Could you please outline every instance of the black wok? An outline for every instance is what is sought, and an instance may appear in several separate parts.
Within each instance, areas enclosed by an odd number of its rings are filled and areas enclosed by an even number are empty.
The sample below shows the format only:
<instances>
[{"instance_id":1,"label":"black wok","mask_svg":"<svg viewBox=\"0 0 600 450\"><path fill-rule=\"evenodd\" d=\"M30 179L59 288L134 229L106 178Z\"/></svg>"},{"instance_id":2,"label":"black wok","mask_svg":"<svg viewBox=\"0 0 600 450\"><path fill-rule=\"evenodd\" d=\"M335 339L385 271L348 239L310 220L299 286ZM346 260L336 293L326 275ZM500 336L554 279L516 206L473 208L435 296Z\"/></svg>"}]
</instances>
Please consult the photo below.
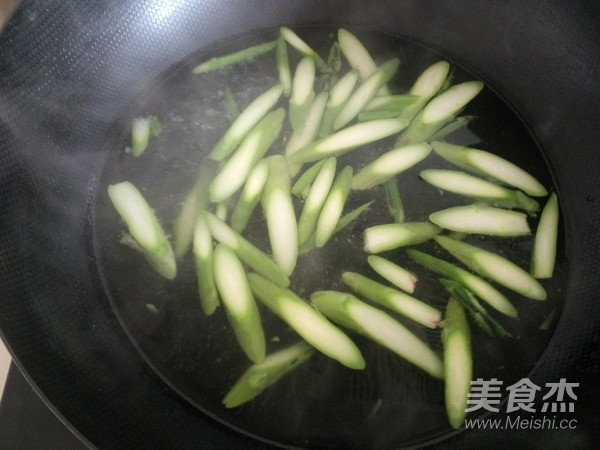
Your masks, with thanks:
<instances>
[{"instance_id":1,"label":"black wok","mask_svg":"<svg viewBox=\"0 0 600 450\"><path fill-rule=\"evenodd\" d=\"M568 276L562 290L560 317L550 341L528 377L540 384L562 378L581 383L574 416L579 426L572 430L473 431L438 436L440 448L492 448L518 444L521 448L562 447L593 448L598 441L599 360L600 312L597 300L599 252L597 238L600 215L600 161L595 147L600 140L596 119L600 113L599 28L600 9L596 2L442 1L245 1L98 1L91 4L74 1L23 2L0 38L0 136L1 154L0 265L0 330L18 365L51 406L90 446L104 448L261 448L268 445L236 431L209 416L183 393L157 373L125 330L103 281L94 234L94 214L103 167L134 100L169 68L230 38L274 29L283 24L291 26L344 26L402 36L434 49L483 79L520 117L539 146L561 200Z\"/></svg>"}]
</instances>

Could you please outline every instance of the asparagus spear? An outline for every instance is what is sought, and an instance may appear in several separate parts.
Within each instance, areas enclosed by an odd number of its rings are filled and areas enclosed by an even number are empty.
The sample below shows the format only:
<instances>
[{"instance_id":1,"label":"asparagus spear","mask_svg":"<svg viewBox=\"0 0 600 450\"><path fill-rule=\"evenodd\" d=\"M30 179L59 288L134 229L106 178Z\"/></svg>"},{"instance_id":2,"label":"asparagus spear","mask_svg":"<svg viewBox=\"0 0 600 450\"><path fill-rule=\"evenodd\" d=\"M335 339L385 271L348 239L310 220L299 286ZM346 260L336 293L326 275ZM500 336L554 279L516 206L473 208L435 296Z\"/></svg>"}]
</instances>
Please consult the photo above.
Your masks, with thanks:
<instances>
[{"instance_id":1,"label":"asparagus spear","mask_svg":"<svg viewBox=\"0 0 600 450\"><path fill-rule=\"evenodd\" d=\"M342 52L352 67L358 71L362 80L366 80L377 70L377 66L367 49L364 46L352 33L345 29L342 28L338 30L338 41ZM389 90L384 85L381 89L381 95L389 95Z\"/></svg>"},{"instance_id":2,"label":"asparagus spear","mask_svg":"<svg viewBox=\"0 0 600 450\"><path fill-rule=\"evenodd\" d=\"M228 320L233 329L237 340L247 357L256 364L265 360L266 346L262 323L257 305L249 286L244 268L234 252L222 244L218 244L214 251L214 272L215 282L227 314Z\"/></svg>"},{"instance_id":3,"label":"asparagus spear","mask_svg":"<svg viewBox=\"0 0 600 450\"><path fill-rule=\"evenodd\" d=\"M239 51L233 52L226 55L211 58L208 60L196 66L192 69L192 73L197 74L205 73L217 70L225 67L243 62L266 53L274 49L276 45L276 40L267 42L252 46Z\"/></svg>"},{"instance_id":4,"label":"asparagus spear","mask_svg":"<svg viewBox=\"0 0 600 450\"><path fill-rule=\"evenodd\" d=\"M488 334L493 336L508 337L513 337L497 320L496 321L481 304L473 293L457 281L445 279L440 279L441 282L449 293L457 298L473 320L480 328Z\"/></svg>"},{"instance_id":5,"label":"asparagus spear","mask_svg":"<svg viewBox=\"0 0 600 450\"><path fill-rule=\"evenodd\" d=\"M318 160L327 157L341 155L360 146L388 137L399 132L407 125L405 121L394 119L381 119L352 125L329 136L319 140L308 146L290 155L288 159L289 163L303 163Z\"/></svg>"},{"instance_id":6,"label":"asparagus spear","mask_svg":"<svg viewBox=\"0 0 600 450\"><path fill-rule=\"evenodd\" d=\"M435 328L439 325L441 318L440 312L429 305L407 294L372 280L358 273L350 272L344 272L342 276L342 281L355 292L370 300L407 317L429 328Z\"/></svg>"},{"instance_id":7,"label":"asparagus spear","mask_svg":"<svg viewBox=\"0 0 600 450\"><path fill-rule=\"evenodd\" d=\"M212 172L208 164L201 165L199 176L197 180L190 192L185 199L182 204L180 212L175 221L173 226L174 244L174 253L177 258L182 257L187 251L192 243L195 223L196 218L199 208L205 207L208 201L206 193L212 179Z\"/></svg>"},{"instance_id":8,"label":"asparagus spear","mask_svg":"<svg viewBox=\"0 0 600 450\"><path fill-rule=\"evenodd\" d=\"M315 96L314 86L315 74L315 65L314 60L310 57L304 57L298 64L292 80L292 88L289 103L289 119L293 129L298 130L303 126Z\"/></svg>"},{"instance_id":9,"label":"asparagus spear","mask_svg":"<svg viewBox=\"0 0 600 450\"><path fill-rule=\"evenodd\" d=\"M150 116L146 117L135 117L132 122L131 132L132 154L137 157L141 155L146 149L152 136L156 136L160 134L161 130L160 122L156 116Z\"/></svg>"},{"instance_id":10,"label":"asparagus spear","mask_svg":"<svg viewBox=\"0 0 600 450\"><path fill-rule=\"evenodd\" d=\"M206 219L211 233L214 239L222 243L234 251L242 261L258 273L280 286L288 286L290 282L288 277L281 267L264 253L212 214L207 212Z\"/></svg>"},{"instance_id":11,"label":"asparagus spear","mask_svg":"<svg viewBox=\"0 0 600 450\"><path fill-rule=\"evenodd\" d=\"M269 238L274 259L288 276L292 273L297 261L298 251L298 229L290 189L290 181L285 158L279 154L268 157L269 172L264 189L261 202L265 217L269 234Z\"/></svg>"},{"instance_id":12,"label":"asparagus spear","mask_svg":"<svg viewBox=\"0 0 600 450\"><path fill-rule=\"evenodd\" d=\"M431 144L435 152L440 156L453 164L476 173L485 175L510 185L521 190L527 194L535 197L547 195L547 191L541 183L530 174L514 164L499 156L489 152L482 150L435 141Z\"/></svg>"},{"instance_id":13,"label":"asparagus spear","mask_svg":"<svg viewBox=\"0 0 600 450\"><path fill-rule=\"evenodd\" d=\"M350 190L353 172L351 166L346 166L336 178L323 204L317 221L315 235L315 242L317 247L323 247L335 232L338 223Z\"/></svg>"},{"instance_id":14,"label":"asparagus spear","mask_svg":"<svg viewBox=\"0 0 600 450\"><path fill-rule=\"evenodd\" d=\"M397 287L408 293L413 294L415 286L418 280L415 274L400 266L382 257L374 255L370 255L367 259L368 263L375 272Z\"/></svg>"},{"instance_id":15,"label":"asparagus spear","mask_svg":"<svg viewBox=\"0 0 600 450\"><path fill-rule=\"evenodd\" d=\"M535 238L531 262L530 273L536 278L551 278L553 273L556 259L556 252L558 231L559 211L557 195L553 192L550 196L542 212L536 233Z\"/></svg>"},{"instance_id":16,"label":"asparagus spear","mask_svg":"<svg viewBox=\"0 0 600 450\"><path fill-rule=\"evenodd\" d=\"M545 300L547 295L545 290L538 281L527 272L507 259L496 254L472 245L462 241L457 241L445 236L437 236L435 239L440 245L472 270L487 278L493 280L526 297L538 300Z\"/></svg>"},{"instance_id":17,"label":"asparagus spear","mask_svg":"<svg viewBox=\"0 0 600 450\"><path fill-rule=\"evenodd\" d=\"M341 231L360 216L365 210L369 208L373 201L368 202L363 204L344 215L340 218L337 224L333 234L334 235ZM316 248L315 235L313 232L309 237L299 248L299 254L305 254Z\"/></svg>"},{"instance_id":18,"label":"asparagus spear","mask_svg":"<svg viewBox=\"0 0 600 450\"><path fill-rule=\"evenodd\" d=\"M231 226L236 232L241 233L245 228L256 206L260 200L269 171L268 162L264 159L257 163L250 174L249 174L241 194L235 207L231 217Z\"/></svg>"},{"instance_id":19,"label":"asparagus spear","mask_svg":"<svg viewBox=\"0 0 600 450\"><path fill-rule=\"evenodd\" d=\"M233 408L241 405L253 399L262 393L266 389L274 384L285 375L309 359L314 353L314 349L305 342L298 342L298 343L275 353L269 355L260 363L251 365L242 375L229 391L223 399L223 404L228 408Z\"/></svg>"},{"instance_id":20,"label":"asparagus spear","mask_svg":"<svg viewBox=\"0 0 600 450\"><path fill-rule=\"evenodd\" d=\"M311 294L311 301L324 315L342 326L359 333L384 346L403 358L437 378L443 378L443 369L441 359L420 339L403 325L388 314L361 301L355 297L346 293L331 291L321 291Z\"/></svg>"},{"instance_id":21,"label":"asparagus spear","mask_svg":"<svg viewBox=\"0 0 600 450\"><path fill-rule=\"evenodd\" d=\"M240 113L240 109L238 103L237 103L231 90L228 86L224 91L224 97L223 101L225 112L230 121L234 120L238 117Z\"/></svg>"},{"instance_id":22,"label":"asparagus spear","mask_svg":"<svg viewBox=\"0 0 600 450\"><path fill-rule=\"evenodd\" d=\"M218 203L215 208L214 211L215 216L220 220L224 222L227 222L228 210L229 212L229 207L228 202L225 201Z\"/></svg>"},{"instance_id":23,"label":"asparagus spear","mask_svg":"<svg viewBox=\"0 0 600 450\"><path fill-rule=\"evenodd\" d=\"M148 261L157 272L169 280L176 276L176 265L174 253L167 237L154 212L150 207L140 192L132 183L126 181L108 186L108 195L115 208L128 227L130 233L137 243Z\"/></svg>"},{"instance_id":24,"label":"asparagus spear","mask_svg":"<svg viewBox=\"0 0 600 450\"><path fill-rule=\"evenodd\" d=\"M318 174L322 166L327 160L323 159L313 164L309 169L308 169L303 172L298 178L294 184L291 189L292 194L298 197L302 198L306 198L310 190L311 185Z\"/></svg>"},{"instance_id":25,"label":"asparagus spear","mask_svg":"<svg viewBox=\"0 0 600 450\"><path fill-rule=\"evenodd\" d=\"M329 193L334 180L336 168L336 158L328 158L322 166L312 185L306 198L302 212L298 221L298 242L301 246L309 237L315 228L320 213Z\"/></svg>"},{"instance_id":26,"label":"asparagus spear","mask_svg":"<svg viewBox=\"0 0 600 450\"><path fill-rule=\"evenodd\" d=\"M304 56L308 56L312 58L317 66L321 70L327 70L328 68L326 63L305 41L300 38L297 34L287 27L280 27L280 35L286 40L288 44L295 48L300 54Z\"/></svg>"},{"instance_id":27,"label":"asparagus spear","mask_svg":"<svg viewBox=\"0 0 600 450\"><path fill-rule=\"evenodd\" d=\"M248 105L233 122L209 154L209 158L217 161L221 161L231 154L238 146L251 129L253 129L273 107L277 103L283 92L283 87L279 84L269 89L259 96Z\"/></svg>"},{"instance_id":28,"label":"asparagus spear","mask_svg":"<svg viewBox=\"0 0 600 450\"><path fill-rule=\"evenodd\" d=\"M468 233L492 235L497 236L521 236L531 234L526 215L522 213L483 205L471 204L473 205L452 207L432 213L429 217L429 220L440 227L454 231Z\"/></svg>"},{"instance_id":29,"label":"asparagus spear","mask_svg":"<svg viewBox=\"0 0 600 450\"><path fill-rule=\"evenodd\" d=\"M404 246L414 245L428 240L435 236L441 231L439 227L429 222L404 222L402 223L395 223L378 225L367 228L364 232L364 250L369 253L379 253L385 251L392 250Z\"/></svg>"},{"instance_id":30,"label":"asparagus spear","mask_svg":"<svg viewBox=\"0 0 600 450\"><path fill-rule=\"evenodd\" d=\"M214 313L219 304L219 297L214 276L213 241L204 212L201 211L196 218L193 235L193 250L196 267L197 281L201 308L206 315L210 315Z\"/></svg>"},{"instance_id":31,"label":"asparagus spear","mask_svg":"<svg viewBox=\"0 0 600 450\"><path fill-rule=\"evenodd\" d=\"M429 138L449 122L453 120L463 107L477 95L483 89L483 83L476 81L470 81L455 85L433 98L416 116L400 138L402 142L420 142Z\"/></svg>"},{"instance_id":32,"label":"asparagus spear","mask_svg":"<svg viewBox=\"0 0 600 450\"><path fill-rule=\"evenodd\" d=\"M407 253L409 257L421 265L438 274L456 281L460 283L470 290L481 299L500 312L510 317L516 318L518 314L516 309L505 296L486 281L479 277L453 264L422 252L414 249L408 249Z\"/></svg>"},{"instance_id":33,"label":"asparagus spear","mask_svg":"<svg viewBox=\"0 0 600 450\"><path fill-rule=\"evenodd\" d=\"M210 200L213 202L222 202L232 196L244 183L257 162L261 159L278 137L280 133L285 115L283 108L279 108L265 116L244 138L238 148L225 163L211 184L209 190Z\"/></svg>"},{"instance_id":34,"label":"asparagus spear","mask_svg":"<svg viewBox=\"0 0 600 450\"><path fill-rule=\"evenodd\" d=\"M466 414L468 396L472 377L472 368L473 364L472 357L470 331L464 310L460 302L454 297L449 298L442 333L442 340L444 351L445 404L449 421L453 428L458 429L463 424Z\"/></svg>"},{"instance_id":35,"label":"asparagus spear","mask_svg":"<svg viewBox=\"0 0 600 450\"><path fill-rule=\"evenodd\" d=\"M330 93L319 132L319 136L324 137L329 135L333 128L333 122L341 109L348 100L354 91L355 86L358 80L358 72L351 70L338 80L335 85L331 88Z\"/></svg>"},{"instance_id":36,"label":"asparagus spear","mask_svg":"<svg viewBox=\"0 0 600 450\"><path fill-rule=\"evenodd\" d=\"M345 103L334 120L333 127L337 131L349 123L354 119L376 94L395 74L399 65L399 61L396 57L385 63L380 67L361 84Z\"/></svg>"},{"instance_id":37,"label":"asparagus spear","mask_svg":"<svg viewBox=\"0 0 600 450\"><path fill-rule=\"evenodd\" d=\"M411 144L399 147L384 154L362 168L354 177L352 184L352 189L368 189L374 186L382 183L413 166L427 157L431 151L431 147L426 143L421 143L417 144Z\"/></svg>"},{"instance_id":38,"label":"asparagus spear","mask_svg":"<svg viewBox=\"0 0 600 450\"><path fill-rule=\"evenodd\" d=\"M405 213L403 204L398 187L397 182L395 178L391 178L383 183L385 191L385 199L386 205L390 214L394 220L398 223L404 222L405 218Z\"/></svg>"},{"instance_id":39,"label":"asparagus spear","mask_svg":"<svg viewBox=\"0 0 600 450\"><path fill-rule=\"evenodd\" d=\"M444 138L454 132L468 125L472 121L477 117L469 114L464 116L460 116L449 122L438 130L427 139L430 141L437 141Z\"/></svg>"},{"instance_id":40,"label":"asparagus spear","mask_svg":"<svg viewBox=\"0 0 600 450\"><path fill-rule=\"evenodd\" d=\"M285 40L281 34L277 40L276 49L276 53L277 65L280 83L283 89L283 94L288 98L291 92L292 82L292 78L290 69L287 49L287 45Z\"/></svg>"},{"instance_id":41,"label":"asparagus spear","mask_svg":"<svg viewBox=\"0 0 600 450\"><path fill-rule=\"evenodd\" d=\"M538 202L519 191L510 189L468 174L464 172L451 170L428 169L420 172L420 177L432 185L444 190L451 192L484 200L488 200L495 203L524 210L529 213L534 213L540 210Z\"/></svg>"},{"instance_id":42,"label":"asparagus spear","mask_svg":"<svg viewBox=\"0 0 600 450\"><path fill-rule=\"evenodd\" d=\"M365 361L358 347L340 330L313 307L290 290L279 287L260 275L251 273L248 277L251 289L259 300L293 329L304 339L316 349L346 366L353 369L364 369Z\"/></svg>"},{"instance_id":43,"label":"asparagus spear","mask_svg":"<svg viewBox=\"0 0 600 450\"><path fill-rule=\"evenodd\" d=\"M421 73L409 91L409 95L418 96L422 105L423 105L437 94L442 88L448 76L450 65L445 61L438 61L430 66Z\"/></svg>"}]
</instances>

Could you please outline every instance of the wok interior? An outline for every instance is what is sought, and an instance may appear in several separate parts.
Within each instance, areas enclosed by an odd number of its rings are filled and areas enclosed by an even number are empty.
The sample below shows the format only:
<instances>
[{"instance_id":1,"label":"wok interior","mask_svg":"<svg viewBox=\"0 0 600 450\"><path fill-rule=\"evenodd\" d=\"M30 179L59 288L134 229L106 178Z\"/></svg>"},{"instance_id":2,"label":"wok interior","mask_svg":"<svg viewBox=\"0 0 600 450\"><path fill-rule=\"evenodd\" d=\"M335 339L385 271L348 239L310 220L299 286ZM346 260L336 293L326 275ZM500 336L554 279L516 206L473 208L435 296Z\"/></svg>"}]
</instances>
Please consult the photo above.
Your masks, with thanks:
<instances>
[{"instance_id":1,"label":"wok interior","mask_svg":"<svg viewBox=\"0 0 600 450\"><path fill-rule=\"evenodd\" d=\"M212 146L228 126L222 107L224 92L229 88L243 105L278 82L274 54L211 74L200 76L190 74L190 67L214 54L228 53L276 37L276 30L216 45L210 54L198 53L170 69L142 95L123 119L98 186L97 206L94 212L97 249L106 289L125 329L146 360L169 385L206 414L234 428L268 441L286 445L387 448L425 442L450 433L443 402L443 384L381 347L353 334L367 360L366 370L354 372L319 354L250 403L232 411L222 407L221 399L249 364L238 346L221 307L215 315L206 318L200 310L193 258L190 252L178 262L179 274L174 281L168 283L150 269L139 253L118 243L123 228L105 194L106 185L128 180L140 187L166 227L173 223ZM528 375L544 349L551 334L537 329L549 312L558 306L567 269L561 251L555 276L549 285L549 302L536 302L505 292L516 304L522 318L518 321L502 320L518 339L491 338L474 328L475 377L499 378L511 384ZM292 289L306 298L317 289L345 289L340 280L342 271L353 271L374 275L366 263L366 255L362 250L362 229L390 221L381 190L353 193L347 211L375 197L374 206L360 219L323 248L302 256L292 277ZM553 182L533 138L507 105L488 89L464 112L478 117L465 129L451 135L448 141L494 151L525 168L549 187ZM357 35L380 61L397 55L403 61L397 83L391 84L392 92L405 92L418 74L432 63L444 57L431 50L392 36L358 29ZM434 156L398 177L409 220L426 220L430 211L470 201L452 194L442 196L419 179L418 172L426 167L453 167ZM132 117L157 114L163 129L141 158L134 158L122 150L129 145L129 124ZM389 255L419 274L420 280L416 295L443 311L448 296L439 286L436 275L428 274L409 261L401 249ZM484 240L482 244L527 267L532 244L532 237ZM261 309L270 353L299 341L297 335L266 309ZM320 54L326 54L337 29L312 27L297 30ZM393 144L389 141L340 157L340 164L364 165ZM257 211L247 233L249 239L268 253L268 238L261 214ZM441 355L440 333L400 320ZM475 77L456 66L453 73L455 83ZM430 244L419 248L449 258ZM158 314L147 311L147 302L157 306ZM300 58L292 57L292 66Z\"/></svg>"}]
</instances>

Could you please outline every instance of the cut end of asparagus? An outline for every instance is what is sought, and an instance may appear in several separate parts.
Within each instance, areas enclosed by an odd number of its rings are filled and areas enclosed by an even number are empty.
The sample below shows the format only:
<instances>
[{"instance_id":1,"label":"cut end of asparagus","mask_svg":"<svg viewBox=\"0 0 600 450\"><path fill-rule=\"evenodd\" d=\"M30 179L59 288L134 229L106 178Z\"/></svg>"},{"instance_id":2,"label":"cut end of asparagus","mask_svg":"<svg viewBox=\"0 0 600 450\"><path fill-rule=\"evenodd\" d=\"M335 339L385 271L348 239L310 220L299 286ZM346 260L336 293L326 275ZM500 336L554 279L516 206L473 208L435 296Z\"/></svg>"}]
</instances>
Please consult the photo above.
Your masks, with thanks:
<instances>
[{"instance_id":1,"label":"cut end of asparagus","mask_svg":"<svg viewBox=\"0 0 600 450\"><path fill-rule=\"evenodd\" d=\"M378 253L399 248L399 247L413 245L427 241L438 234L441 230L437 225L427 222L406 222L402 223L397 223L378 225L367 228L364 233L364 250L369 253Z\"/></svg>"},{"instance_id":2,"label":"cut end of asparagus","mask_svg":"<svg viewBox=\"0 0 600 450\"><path fill-rule=\"evenodd\" d=\"M453 207L430 214L429 218L431 222L442 228L454 231L472 234L482 234L498 236L522 236L531 234L526 215L519 212L475 204L471 205Z\"/></svg>"}]
</instances>

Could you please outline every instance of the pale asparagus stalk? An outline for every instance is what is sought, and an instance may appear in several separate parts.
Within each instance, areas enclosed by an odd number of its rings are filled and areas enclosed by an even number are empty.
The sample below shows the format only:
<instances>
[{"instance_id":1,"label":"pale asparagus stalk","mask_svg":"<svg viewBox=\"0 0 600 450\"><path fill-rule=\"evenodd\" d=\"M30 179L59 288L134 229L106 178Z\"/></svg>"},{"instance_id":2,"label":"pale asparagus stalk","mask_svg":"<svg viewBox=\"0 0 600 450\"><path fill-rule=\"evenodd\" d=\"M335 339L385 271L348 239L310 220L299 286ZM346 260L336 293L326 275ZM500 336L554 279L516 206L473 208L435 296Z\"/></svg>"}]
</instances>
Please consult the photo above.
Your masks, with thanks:
<instances>
[{"instance_id":1,"label":"pale asparagus stalk","mask_svg":"<svg viewBox=\"0 0 600 450\"><path fill-rule=\"evenodd\" d=\"M559 219L559 208L557 195L553 192L550 196L541 214L536 233L531 261L530 272L534 277L539 279L546 278L551 278L554 271L556 256Z\"/></svg>"},{"instance_id":2,"label":"pale asparagus stalk","mask_svg":"<svg viewBox=\"0 0 600 450\"><path fill-rule=\"evenodd\" d=\"M382 257L374 255L370 255L367 259L368 263L371 267L377 273L395 286L410 294L414 293L415 286L418 280L417 276L408 270Z\"/></svg>"},{"instance_id":3,"label":"pale asparagus stalk","mask_svg":"<svg viewBox=\"0 0 600 450\"><path fill-rule=\"evenodd\" d=\"M152 267L161 275L170 280L176 277L176 265L174 253L170 243L154 212L138 189L131 183L126 181L108 186L108 195L113 205L126 224L130 233Z\"/></svg>"},{"instance_id":4,"label":"pale asparagus stalk","mask_svg":"<svg viewBox=\"0 0 600 450\"><path fill-rule=\"evenodd\" d=\"M443 369L442 360L420 339L403 325L388 314L359 300L355 297L345 293L333 291L320 291L311 294L311 301L324 315L342 326L359 333L387 348L406 360L417 366L436 378L443 378Z\"/></svg>"},{"instance_id":5,"label":"pale asparagus stalk","mask_svg":"<svg viewBox=\"0 0 600 450\"><path fill-rule=\"evenodd\" d=\"M269 41L221 56L211 58L204 62L196 66L192 69L192 73L199 74L210 72L232 65L240 63L251 59L266 53L274 49L276 45L276 41Z\"/></svg>"},{"instance_id":6,"label":"pale asparagus stalk","mask_svg":"<svg viewBox=\"0 0 600 450\"><path fill-rule=\"evenodd\" d=\"M365 229L364 234L364 250L369 253L378 253L398 248L404 246L415 245L426 241L437 235L442 230L437 226L428 222L405 222L401 223L396 223L377 225Z\"/></svg>"},{"instance_id":7,"label":"pale asparagus stalk","mask_svg":"<svg viewBox=\"0 0 600 450\"><path fill-rule=\"evenodd\" d=\"M431 144L434 151L440 156L453 164L476 173L488 176L521 190L531 196L547 196L547 191L541 183L530 174L511 162L495 154L482 150L436 141Z\"/></svg>"},{"instance_id":8,"label":"pale asparagus stalk","mask_svg":"<svg viewBox=\"0 0 600 450\"><path fill-rule=\"evenodd\" d=\"M315 237L315 242L317 247L323 247L328 241L334 233L342 213L351 185L353 172L351 166L346 166L335 179L331 188L323 204L316 224Z\"/></svg>"},{"instance_id":9,"label":"pale asparagus stalk","mask_svg":"<svg viewBox=\"0 0 600 450\"><path fill-rule=\"evenodd\" d=\"M273 155L267 158L269 166L269 172L261 199L262 206L267 225L270 243L274 259L288 276L292 273L296 265L298 254L298 228L290 188L290 179L285 159L282 155Z\"/></svg>"},{"instance_id":10,"label":"pale asparagus stalk","mask_svg":"<svg viewBox=\"0 0 600 450\"><path fill-rule=\"evenodd\" d=\"M245 228L256 206L260 200L268 174L269 170L267 161L263 159L257 163L248 177L241 194L231 216L231 226L236 232L241 233Z\"/></svg>"},{"instance_id":11,"label":"pale asparagus stalk","mask_svg":"<svg viewBox=\"0 0 600 450\"><path fill-rule=\"evenodd\" d=\"M203 311L206 315L210 315L215 312L219 304L219 297L214 276L213 241L204 212L201 211L197 214L193 234L193 251L195 262L200 304Z\"/></svg>"},{"instance_id":12,"label":"pale asparagus stalk","mask_svg":"<svg viewBox=\"0 0 600 450\"><path fill-rule=\"evenodd\" d=\"M296 130L301 129L305 121L315 96L314 86L315 76L315 67L314 60L309 57L304 57L298 64L292 80L292 88L289 100L289 119L293 129Z\"/></svg>"},{"instance_id":13,"label":"pale asparagus stalk","mask_svg":"<svg viewBox=\"0 0 600 450\"><path fill-rule=\"evenodd\" d=\"M531 231L528 224L526 215L522 213L478 204L474 204L466 206L460 206L452 207L432 213L429 217L430 221L442 228L459 232L475 234L481 234L497 236L518 236L529 235Z\"/></svg>"},{"instance_id":14,"label":"pale asparagus stalk","mask_svg":"<svg viewBox=\"0 0 600 450\"><path fill-rule=\"evenodd\" d=\"M363 297L402 315L429 328L435 328L439 326L441 319L441 315L439 311L422 301L403 292L384 285L368 278L358 273L350 272L344 272L342 276L342 281L355 292Z\"/></svg>"},{"instance_id":15,"label":"pale asparagus stalk","mask_svg":"<svg viewBox=\"0 0 600 450\"><path fill-rule=\"evenodd\" d=\"M305 340L315 348L324 354L338 361L350 369L364 369L365 361L360 351L350 338L328 320L311 305L303 300L290 290L279 287L260 275L251 273L248 277L251 289L259 300L268 308L285 322Z\"/></svg>"},{"instance_id":16,"label":"pale asparagus stalk","mask_svg":"<svg viewBox=\"0 0 600 450\"><path fill-rule=\"evenodd\" d=\"M542 285L526 271L507 259L501 256L465 242L455 240L445 236L438 236L435 239L441 246L464 264L477 273L502 285L526 297L538 300L545 300L547 296L546 292Z\"/></svg>"},{"instance_id":17,"label":"pale asparagus stalk","mask_svg":"<svg viewBox=\"0 0 600 450\"><path fill-rule=\"evenodd\" d=\"M272 109L282 95L283 87L279 84L263 93L249 104L232 123L228 129L209 154L209 158L214 160L221 161L233 152L251 129Z\"/></svg>"},{"instance_id":18,"label":"pale asparagus stalk","mask_svg":"<svg viewBox=\"0 0 600 450\"><path fill-rule=\"evenodd\" d=\"M214 272L215 282L227 314L227 318L232 328L240 346L248 358L255 363L259 363L264 360L266 352L265 338L260 314L255 300L249 285L244 268L235 253L223 244L218 244L214 251Z\"/></svg>"}]
</instances>

